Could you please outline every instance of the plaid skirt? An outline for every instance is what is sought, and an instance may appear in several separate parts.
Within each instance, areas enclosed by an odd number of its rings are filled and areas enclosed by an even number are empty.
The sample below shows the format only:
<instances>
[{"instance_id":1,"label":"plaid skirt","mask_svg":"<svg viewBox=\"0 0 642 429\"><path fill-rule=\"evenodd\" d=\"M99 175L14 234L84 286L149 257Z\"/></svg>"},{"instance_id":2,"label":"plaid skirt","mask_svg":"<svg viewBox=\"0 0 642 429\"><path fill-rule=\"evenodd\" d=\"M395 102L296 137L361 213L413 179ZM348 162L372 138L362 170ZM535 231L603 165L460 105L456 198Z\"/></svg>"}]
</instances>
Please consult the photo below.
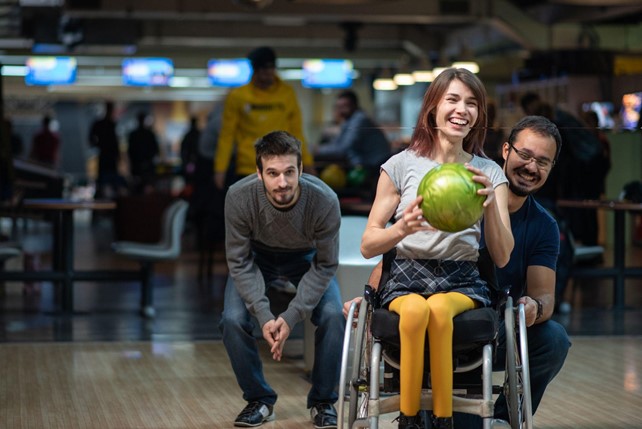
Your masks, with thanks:
<instances>
[{"instance_id":1,"label":"plaid skirt","mask_svg":"<svg viewBox=\"0 0 642 429\"><path fill-rule=\"evenodd\" d=\"M400 296L414 293L427 297L435 293L444 292L458 292L466 295L484 307L491 304L489 289L485 281L481 279L476 263L471 261L447 261L420 259L394 259L391 265L390 279L379 291L379 296L382 307L387 308L391 301Z\"/></svg>"}]
</instances>

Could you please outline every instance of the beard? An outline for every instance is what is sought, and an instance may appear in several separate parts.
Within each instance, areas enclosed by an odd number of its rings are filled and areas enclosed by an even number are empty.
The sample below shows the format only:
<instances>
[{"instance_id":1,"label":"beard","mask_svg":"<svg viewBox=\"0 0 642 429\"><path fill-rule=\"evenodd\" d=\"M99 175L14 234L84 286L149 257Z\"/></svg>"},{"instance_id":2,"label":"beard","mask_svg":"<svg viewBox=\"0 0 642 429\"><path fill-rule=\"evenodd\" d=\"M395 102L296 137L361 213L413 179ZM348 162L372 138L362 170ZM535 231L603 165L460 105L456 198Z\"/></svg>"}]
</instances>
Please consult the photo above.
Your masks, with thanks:
<instances>
[{"instance_id":1,"label":"beard","mask_svg":"<svg viewBox=\"0 0 642 429\"><path fill-rule=\"evenodd\" d=\"M291 205L297 195L297 193L293 191L292 186L284 189L272 190L271 191L266 188L264 183L264 190L269 199L276 205L280 207Z\"/></svg>"},{"instance_id":2,"label":"beard","mask_svg":"<svg viewBox=\"0 0 642 429\"><path fill-rule=\"evenodd\" d=\"M519 178L522 173L526 176L532 175L529 171L522 167L513 170L510 175L505 167L505 172L508 182L509 190L514 194L520 197L525 197L535 192L543 186L543 183L541 183L541 175L536 174L537 178L537 182L540 186L525 186L520 183Z\"/></svg>"},{"instance_id":3,"label":"beard","mask_svg":"<svg viewBox=\"0 0 642 429\"><path fill-rule=\"evenodd\" d=\"M294 193L286 192L273 192L272 195L273 200L280 205L283 206L290 204L293 201L294 197Z\"/></svg>"}]
</instances>

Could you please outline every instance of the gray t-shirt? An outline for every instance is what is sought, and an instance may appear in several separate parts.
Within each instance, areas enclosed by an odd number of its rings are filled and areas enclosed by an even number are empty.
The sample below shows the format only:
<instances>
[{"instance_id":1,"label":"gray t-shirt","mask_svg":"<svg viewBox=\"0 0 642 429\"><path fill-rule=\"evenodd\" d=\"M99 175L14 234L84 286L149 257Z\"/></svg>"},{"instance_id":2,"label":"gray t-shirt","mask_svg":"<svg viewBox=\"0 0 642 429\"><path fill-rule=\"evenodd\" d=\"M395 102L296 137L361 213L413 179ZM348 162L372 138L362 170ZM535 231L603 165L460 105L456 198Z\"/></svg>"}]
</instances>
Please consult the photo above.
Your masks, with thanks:
<instances>
[{"instance_id":1,"label":"gray t-shirt","mask_svg":"<svg viewBox=\"0 0 642 429\"><path fill-rule=\"evenodd\" d=\"M397 244L397 258L406 259L425 259L467 261L476 261L478 257L479 242L481 234L481 220L474 225L462 231L454 233L439 231L421 231L408 236ZM382 169L386 172L401 195L401 199L395 214L395 219L400 219L405 208L416 198L419 184L426 173L441 164L426 157L418 156L414 151L406 150L395 155L382 165ZM489 177L495 188L501 184L508 182L501 168L494 161L474 155L470 164L481 170Z\"/></svg>"},{"instance_id":2,"label":"gray t-shirt","mask_svg":"<svg viewBox=\"0 0 642 429\"><path fill-rule=\"evenodd\" d=\"M241 180L230 187L225 200L226 254L230 276L250 313L256 317L261 326L274 319L265 292L265 280L253 257L252 245L259 245L262 251L317 250L310 268L298 284L295 296L281 315L290 328L310 315L325 292L338 267L339 233L341 218L338 199L334 191L318 178L304 173L300 179L300 197L294 206L288 210L278 210L268 200L262 183L255 174Z\"/></svg>"}]
</instances>

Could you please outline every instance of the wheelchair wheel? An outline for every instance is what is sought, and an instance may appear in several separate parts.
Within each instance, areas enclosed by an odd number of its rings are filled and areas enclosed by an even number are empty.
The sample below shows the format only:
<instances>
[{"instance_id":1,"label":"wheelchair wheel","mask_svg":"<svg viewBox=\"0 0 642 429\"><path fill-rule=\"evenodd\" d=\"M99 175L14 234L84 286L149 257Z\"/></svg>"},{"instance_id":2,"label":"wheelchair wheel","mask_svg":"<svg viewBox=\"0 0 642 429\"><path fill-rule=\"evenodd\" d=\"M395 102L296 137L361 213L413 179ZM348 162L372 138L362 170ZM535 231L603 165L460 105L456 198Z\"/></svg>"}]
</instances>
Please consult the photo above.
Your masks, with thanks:
<instances>
[{"instance_id":1,"label":"wheelchair wheel","mask_svg":"<svg viewBox=\"0 0 642 429\"><path fill-rule=\"evenodd\" d=\"M354 320L353 316L355 303L351 308L346 325L344 341L339 392L338 429L345 427L350 428L358 416L359 406L363 407L368 405L367 398L368 375L369 371L367 367L369 363L369 347L370 337L367 331L368 305L364 299L360 306L356 326L352 327ZM346 426L344 415L346 394L346 387L348 391L348 423ZM348 369L349 354L352 349L352 356L351 365ZM365 412L361 410L361 415Z\"/></svg>"},{"instance_id":2,"label":"wheelchair wheel","mask_svg":"<svg viewBox=\"0 0 642 429\"><path fill-rule=\"evenodd\" d=\"M525 316L525 309L523 304L520 304L518 309L519 336L521 364L521 377L524 401L524 411L523 415L524 419L524 427L527 429L533 429L532 413L532 403L530 377L530 368L528 352L528 339Z\"/></svg>"},{"instance_id":3,"label":"wheelchair wheel","mask_svg":"<svg viewBox=\"0 0 642 429\"><path fill-rule=\"evenodd\" d=\"M515 312L512 299L510 296L506 302L505 317L506 355L506 366L504 390L509 413L510 425L512 429L532 429L532 407L530 389L530 379L528 363L528 352L525 320L523 304L519 305L518 314L519 336L516 329Z\"/></svg>"}]
</instances>

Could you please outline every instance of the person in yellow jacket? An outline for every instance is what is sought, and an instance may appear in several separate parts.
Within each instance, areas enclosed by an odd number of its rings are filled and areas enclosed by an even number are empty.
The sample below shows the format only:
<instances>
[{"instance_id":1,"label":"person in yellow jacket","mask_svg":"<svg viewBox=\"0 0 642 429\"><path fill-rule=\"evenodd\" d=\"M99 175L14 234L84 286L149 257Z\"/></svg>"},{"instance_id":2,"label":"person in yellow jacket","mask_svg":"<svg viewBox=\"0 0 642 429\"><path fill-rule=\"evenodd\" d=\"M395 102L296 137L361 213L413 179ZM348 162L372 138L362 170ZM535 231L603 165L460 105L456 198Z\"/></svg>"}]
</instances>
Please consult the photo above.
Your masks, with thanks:
<instances>
[{"instance_id":1,"label":"person in yellow jacket","mask_svg":"<svg viewBox=\"0 0 642 429\"><path fill-rule=\"evenodd\" d=\"M259 137L276 130L287 131L303 142L302 119L300 108L293 88L282 81L275 73L276 55L273 49L264 46L254 49L248 56L253 68L252 80L247 84L231 90L226 99L222 120L222 125L219 135L217 151L214 162L214 180L217 187L222 190L225 186L226 175L235 146L236 146L236 159L235 180L256 172L256 162L254 144ZM303 145L302 156L306 171L313 167L313 160L307 145Z\"/></svg>"}]
</instances>

